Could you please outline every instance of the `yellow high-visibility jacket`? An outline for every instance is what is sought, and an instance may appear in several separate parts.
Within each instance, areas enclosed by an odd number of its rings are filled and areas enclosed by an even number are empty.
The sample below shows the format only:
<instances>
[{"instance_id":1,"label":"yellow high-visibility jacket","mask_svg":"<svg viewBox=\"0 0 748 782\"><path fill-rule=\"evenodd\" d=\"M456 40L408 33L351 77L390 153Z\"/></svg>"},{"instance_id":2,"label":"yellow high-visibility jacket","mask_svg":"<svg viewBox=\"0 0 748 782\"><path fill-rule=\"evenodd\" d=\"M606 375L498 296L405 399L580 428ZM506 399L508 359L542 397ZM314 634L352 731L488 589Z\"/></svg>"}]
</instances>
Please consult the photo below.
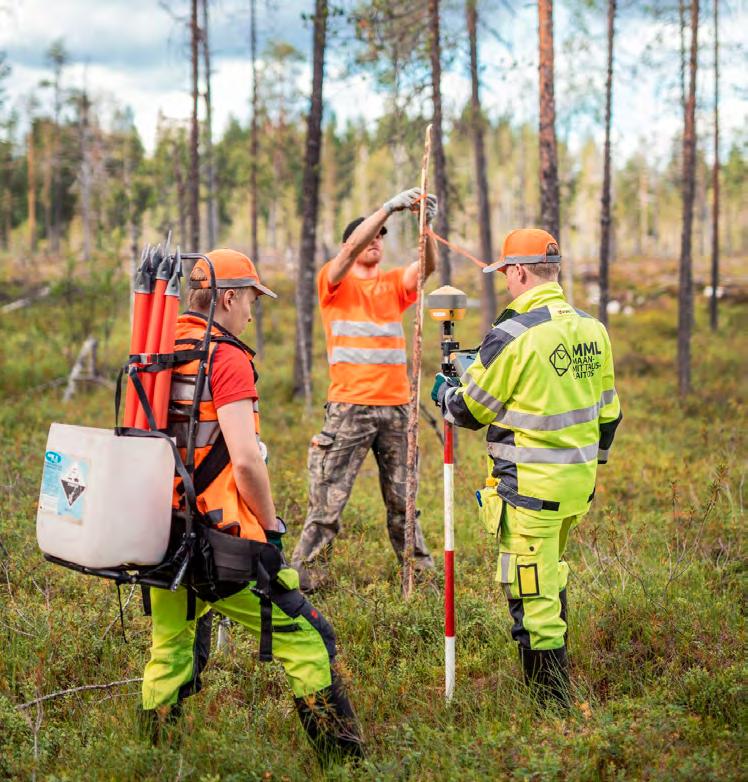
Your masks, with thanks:
<instances>
[{"instance_id":1,"label":"yellow high-visibility jacket","mask_svg":"<svg viewBox=\"0 0 748 782\"><path fill-rule=\"evenodd\" d=\"M514 299L482 341L477 358L462 377L460 386L449 388L442 400L443 415L457 425L475 430L488 425L487 440L488 452L493 461L493 477L499 480L497 492L508 503L539 517L555 518L585 513L594 495L597 464L606 462L616 429L622 418L620 403L614 385L614 367L609 337L604 326L595 318L570 306L557 282L538 285Z\"/></svg>"}]
</instances>

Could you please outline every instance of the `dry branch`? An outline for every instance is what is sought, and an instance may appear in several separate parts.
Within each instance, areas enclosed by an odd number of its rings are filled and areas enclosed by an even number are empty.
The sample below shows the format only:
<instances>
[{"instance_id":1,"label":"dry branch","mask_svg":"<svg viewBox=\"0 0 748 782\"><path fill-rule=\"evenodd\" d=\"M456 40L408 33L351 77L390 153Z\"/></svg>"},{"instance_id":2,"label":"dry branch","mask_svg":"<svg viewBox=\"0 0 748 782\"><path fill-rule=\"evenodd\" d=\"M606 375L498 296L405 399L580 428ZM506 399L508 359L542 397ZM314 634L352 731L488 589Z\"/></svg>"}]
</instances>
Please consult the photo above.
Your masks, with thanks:
<instances>
[{"instance_id":1,"label":"dry branch","mask_svg":"<svg viewBox=\"0 0 748 782\"><path fill-rule=\"evenodd\" d=\"M63 402L69 402L75 393L77 382L95 382L113 388L113 384L97 372L96 362L97 340L90 335L84 342L69 376L63 398Z\"/></svg>"},{"instance_id":2,"label":"dry branch","mask_svg":"<svg viewBox=\"0 0 748 782\"><path fill-rule=\"evenodd\" d=\"M33 700L20 704L16 708L20 711L43 702L79 692L110 689L114 687L143 681L143 677L138 677L129 679L100 684L86 685L70 688L45 695Z\"/></svg>"},{"instance_id":3,"label":"dry branch","mask_svg":"<svg viewBox=\"0 0 748 782\"><path fill-rule=\"evenodd\" d=\"M37 292L29 296L11 302L0 307L0 314L7 314L26 307L40 299L44 298L50 294L52 289L51 286L45 286Z\"/></svg>"}]
</instances>

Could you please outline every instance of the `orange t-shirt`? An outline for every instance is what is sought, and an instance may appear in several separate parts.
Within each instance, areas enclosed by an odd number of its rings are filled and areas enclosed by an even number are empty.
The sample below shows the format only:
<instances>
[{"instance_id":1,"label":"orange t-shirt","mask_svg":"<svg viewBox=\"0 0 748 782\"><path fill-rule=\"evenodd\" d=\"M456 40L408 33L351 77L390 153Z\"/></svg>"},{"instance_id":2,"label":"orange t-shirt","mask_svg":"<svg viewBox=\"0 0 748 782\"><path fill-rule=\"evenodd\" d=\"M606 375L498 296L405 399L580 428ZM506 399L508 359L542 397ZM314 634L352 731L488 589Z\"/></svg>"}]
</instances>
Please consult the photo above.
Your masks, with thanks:
<instances>
[{"instance_id":1,"label":"orange t-shirt","mask_svg":"<svg viewBox=\"0 0 748 782\"><path fill-rule=\"evenodd\" d=\"M339 284L333 286L328 279L330 262L321 268L318 277L318 290L321 313L325 332L331 382L328 392L328 401L368 405L397 405L407 403L410 396L405 339L402 323L402 314L417 298L416 291L408 292L403 283L405 267L380 272L374 279L359 279L349 272Z\"/></svg>"}]
</instances>

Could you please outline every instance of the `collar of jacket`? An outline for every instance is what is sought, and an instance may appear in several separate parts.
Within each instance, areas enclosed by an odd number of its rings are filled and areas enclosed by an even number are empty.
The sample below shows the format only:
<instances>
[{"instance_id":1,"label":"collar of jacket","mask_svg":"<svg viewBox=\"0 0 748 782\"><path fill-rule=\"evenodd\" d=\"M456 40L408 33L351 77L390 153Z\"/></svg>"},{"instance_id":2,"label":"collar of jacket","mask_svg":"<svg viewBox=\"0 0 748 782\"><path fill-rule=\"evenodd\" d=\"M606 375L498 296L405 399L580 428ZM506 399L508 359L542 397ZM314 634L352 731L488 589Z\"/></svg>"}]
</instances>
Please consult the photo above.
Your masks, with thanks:
<instances>
[{"instance_id":1,"label":"collar of jacket","mask_svg":"<svg viewBox=\"0 0 748 782\"><path fill-rule=\"evenodd\" d=\"M508 306L506 310L510 310L515 314L521 314L556 301L566 302L561 286L556 282L549 282L535 286L516 297Z\"/></svg>"}]
</instances>

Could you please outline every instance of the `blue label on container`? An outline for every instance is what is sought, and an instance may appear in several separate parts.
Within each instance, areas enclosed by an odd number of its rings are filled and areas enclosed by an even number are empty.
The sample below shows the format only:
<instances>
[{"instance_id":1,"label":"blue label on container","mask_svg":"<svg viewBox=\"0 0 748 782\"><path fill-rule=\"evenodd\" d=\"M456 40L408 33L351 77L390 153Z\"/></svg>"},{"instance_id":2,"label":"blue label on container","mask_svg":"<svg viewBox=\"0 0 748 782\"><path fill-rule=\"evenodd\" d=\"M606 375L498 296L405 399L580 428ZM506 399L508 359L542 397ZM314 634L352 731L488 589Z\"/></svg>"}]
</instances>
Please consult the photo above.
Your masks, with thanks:
<instances>
[{"instance_id":1,"label":"blue label on container","mask_svg":"<svg viewBox=\"0 0 748 782\"><path fill-rule=\"evenodd\" d=\"M39 509L78 522L82 521L88 484L89 466L88 460L72 455L49 450L45 454L45 459L39 505Z\"/></svg>"}]
</instances>

